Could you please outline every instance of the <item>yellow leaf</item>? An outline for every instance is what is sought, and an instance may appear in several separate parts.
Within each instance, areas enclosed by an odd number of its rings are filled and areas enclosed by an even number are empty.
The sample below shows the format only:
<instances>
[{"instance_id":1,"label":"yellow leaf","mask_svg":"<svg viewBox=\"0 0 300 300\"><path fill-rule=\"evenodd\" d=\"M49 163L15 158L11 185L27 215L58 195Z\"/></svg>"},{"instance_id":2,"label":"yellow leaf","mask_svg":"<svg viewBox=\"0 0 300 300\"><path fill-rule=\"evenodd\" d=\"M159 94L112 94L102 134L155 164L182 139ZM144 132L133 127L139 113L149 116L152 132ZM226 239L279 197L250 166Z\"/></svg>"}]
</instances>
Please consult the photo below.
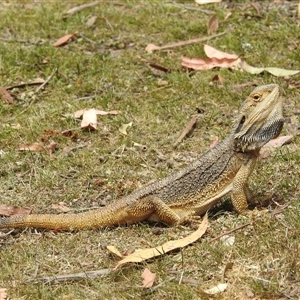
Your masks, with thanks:
<instances>
[{"instance_id":1,"label":"yellow leaf","mask_svg":"<svg viewBox=\"0 0 300 300\"><path fill-rule=\"evenodd\" d=\"M139 249L137 250L120 261L119 261L114 269L115 270L120 266L126 263L131 262L141 262L150 258L162 255L168 252L178 248L182 248L194 242L202 236L206 231L208 224L208 218L207 213L203 219L202 223L200 224L198 229L190 235L184 238L177 240L167 242L162 245L158 246L154 248Z\"/></svg>"}]
</instances>

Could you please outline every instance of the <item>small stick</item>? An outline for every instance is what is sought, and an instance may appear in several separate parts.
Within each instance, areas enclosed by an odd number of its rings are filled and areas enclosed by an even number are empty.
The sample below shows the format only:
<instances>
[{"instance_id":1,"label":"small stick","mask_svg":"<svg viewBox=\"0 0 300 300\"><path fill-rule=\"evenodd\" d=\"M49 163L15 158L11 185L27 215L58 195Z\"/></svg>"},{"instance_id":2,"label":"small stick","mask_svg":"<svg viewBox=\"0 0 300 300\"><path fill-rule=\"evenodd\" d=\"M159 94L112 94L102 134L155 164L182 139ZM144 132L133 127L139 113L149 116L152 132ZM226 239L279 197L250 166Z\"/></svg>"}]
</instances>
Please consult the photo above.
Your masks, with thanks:
<instances>
[{"instance_id":1,"label":"small stick","mask_svg":"<svg viewBox=\"0 0 300 300\"><path fill-rule=\"evenodd\" d=\"M36 89L35 93L37 93L50 81L57 71L57 68L55 68L51 75L47 78L43 84Z\"/></svg>"},{"instance_id":2,"label":"small stick","mask_svg":"<svg viewBox=\"0 0 300 300\"><path fill-rule=\"evenodd\" d=\"M214 238L209 241L212 242L216 240L221 238L223 236L228 235L233 232L237 231L252 224L253 224L253 222L250 222L246 223L242 225L230 230L225 232ZM287 204L285 205L279 209L278 210L274 210L271 214L271 216L274 216L283 212L283 210L289 205Z\"/></svg>"},{"instance_id":3,"label":"small stick","mask_svg":"<svg viewBox=\"0 0 300 300\"><path fill-rule=\"evenodd\" d=\"M173 145L173 147L177 147L179 143L181 143L184 138L192 132L196 125L198 117L197 116L193 116L190 121L184 129L179 137L175 142Z\"/></svg>"},{"instance_id":4,"label":"small stick","mask_svg":"<svg viewBox=\"0 0 300 300\"><path fill-rule=\"evenodd\" d=\"M107 274L111 273L111 269L103 269L101 270L89 271L78 273L68 274L53 276L48 276L32 279L31 279L26 282L41 281L42 281L46 283L49 283L53 281L60 282L72 281L81 279L86 278L92 279L98 277L96 276L100 276L109 275Z\"/></svg>"}]
</instances>

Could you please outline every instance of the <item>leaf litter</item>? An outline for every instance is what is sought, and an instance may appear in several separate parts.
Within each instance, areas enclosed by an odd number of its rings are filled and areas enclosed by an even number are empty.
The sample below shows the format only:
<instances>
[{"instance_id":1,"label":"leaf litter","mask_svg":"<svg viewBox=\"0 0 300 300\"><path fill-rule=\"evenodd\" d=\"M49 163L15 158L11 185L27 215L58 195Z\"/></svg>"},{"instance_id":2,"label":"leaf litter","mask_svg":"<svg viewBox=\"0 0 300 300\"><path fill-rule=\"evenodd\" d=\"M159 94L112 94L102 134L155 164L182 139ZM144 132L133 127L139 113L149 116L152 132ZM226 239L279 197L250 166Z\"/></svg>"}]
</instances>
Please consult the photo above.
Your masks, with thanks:
<instances>
[{"instance_id":1,"label":"leaf litter","mask_svg":"<svg viewBox=\"0 0 300 300\"><path fill-rule=\"evenodd\" d=\"M290 76L298 74L300 70L290 70L281 68L273 67L267 67L257 68L249 65L244 61L236 54L231 54L223 52L208 45L204 45L204 51L207 57L205 58L190 58L183 55L181 65L184 67L195 70L206 70L211 69L216 67L225 68L229 68L247 72L251 74L259 74L265 71L275 76L280 77Z\"/></svg>"},{"instance_id":2,"label":"leaf litter","mask_svg":"<svg viewBox=\"0 0 300 300\"><path fill-rule=\"evenodd\" d=\"M134 251L134 252L118 262L114 269L115 270L125 263L133 262L138 263L149 259L155 257L163 255L175 249L182 248L198 240L206 232L208 225L208 215L206 214L203 219L197 230L188 236L181 239L169 241L159 246L152 248L139 249Z\"/></svg>"}]
</instances>

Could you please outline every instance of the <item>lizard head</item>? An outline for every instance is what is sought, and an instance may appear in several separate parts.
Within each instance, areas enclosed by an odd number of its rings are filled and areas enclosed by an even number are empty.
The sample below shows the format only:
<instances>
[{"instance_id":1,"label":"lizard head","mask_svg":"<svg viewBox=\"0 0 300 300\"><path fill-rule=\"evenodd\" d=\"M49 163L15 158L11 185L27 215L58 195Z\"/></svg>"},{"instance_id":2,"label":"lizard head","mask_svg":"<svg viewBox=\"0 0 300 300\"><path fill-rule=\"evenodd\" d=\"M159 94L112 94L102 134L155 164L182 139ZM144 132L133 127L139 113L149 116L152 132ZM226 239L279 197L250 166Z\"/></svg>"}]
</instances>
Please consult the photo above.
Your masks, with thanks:
<instances>
[{"instance_id":1,"label":"lizard head","mask_svg":"<svg viewBox=\"0 0 300 300\"><path fill-rule=\"evenodd\" d=\"M277 137L280 133L283 126L284 120L282 113L283 107L283 100L280 96L279 91L279 86L276 84L269 84L271 85L260 86L254 89L253 91L242 105L239 111L234 127L234 137L236 150L245 152L249 151L258 150L270 140Z\"/></svg>"}]
</instances>

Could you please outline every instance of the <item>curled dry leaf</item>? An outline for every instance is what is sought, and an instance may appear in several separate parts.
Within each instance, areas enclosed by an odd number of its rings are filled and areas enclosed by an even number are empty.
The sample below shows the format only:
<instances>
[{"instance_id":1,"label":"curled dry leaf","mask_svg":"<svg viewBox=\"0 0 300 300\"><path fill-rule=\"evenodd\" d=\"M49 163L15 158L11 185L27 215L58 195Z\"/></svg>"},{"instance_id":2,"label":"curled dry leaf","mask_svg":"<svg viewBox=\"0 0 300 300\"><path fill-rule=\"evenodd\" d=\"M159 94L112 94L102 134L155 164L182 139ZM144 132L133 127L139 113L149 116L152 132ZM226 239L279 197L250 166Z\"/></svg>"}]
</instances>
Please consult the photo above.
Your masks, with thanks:
<instances>
[{"instance_id":1,"label":"curled dry leaf","mask_svg":"<svg viewBox=\"0 0 300 300\"><path fill-rule=\"evenodd\" d=\"M121 258L123 258L123 256L120 252L116 247L112 245L108 245L106 248L112 253L117 256Z\"/></svg>"},{"instance_id":2,"label":"curled dry leaf","mask_svg":"<svg viewBox=\"0 0 300 300\"><path fill-rule=\"evenodd\" d=\"M132 262L141 262L151 258L163 255L166 253L175 249L182 248L194 242L200 238L206 231L208 226L208 218L207 213L203 218L203 220L198 229L190 235L184 238L167 242L162 245L153 248L139 249L137 250L120 261L119 261L114 269L115 270L125 263Z\"/></svg>"},{"instance_id":3,"label":"curled dry leaf","mask_svg":"<svg viewBox=\"0 0 300 300\"><path fill-rule=\"evenodd\" d=\"M224 292L226 289L228 285L225 283L221 283L209 289L203 291L207 294L212 295L217 294L221 292Z\"/></svg>"},{"instance_id":4,"label":"curled dry leaf","mask_svg":"<svg viewBox=\"0 0 300 300\"><path fill-rule=\"evenodd\" d=\"M7 292L6 294L7 289L3 288L0 288L0 300L6 300L7 298Z\"/></svg>"},{"instance_id":5,"label":"curled dry leaf","mask_svg":"<svg viewBox=\"0 0 300 300\"><path fill-rule=\"evenodd\" d=\"M226 59L238 59L239 57L238 55L234 54L227 53L219 50L206 44L204 46L204 51L207 56L207 57L211 58Z\"/></svg>"},{"instance_id":6,"label":"curled dry leaf","mask_svg":"<svg viewBox=\"0 0 300 300\"><path fill-rule=\"evenodd\" d=\"M94 25L97 19L97 16L93 16L89 18L86 23L86 26L90 27Z\"/></svg>"},{"instance_id":7,"label":"curled dry leaf","mask_svg":"<svg viewBox=\"0 0 300 300\"><path fill-rule=\"evenodd\" d=\"M72 34L68 34L60 38L55 42L54 41L53 46L57 47L65 45L68 41L76 36L77 36L78 33L76 32Z\"/></svg>"},{"instance_id":8,"label":"curled dry leaf","mask_svg":"<svg viewBox=\"0 0 300 300\"><path fill-rule=\"evenodd\" d=\"M15 103L15 101L7 90L8 89L3 88L5 87L0 87L0 99L1 99L6 103L11 103L9 104Z\"/></svg>"},{"instance_id":9,"label":"curled dry leaf","mask_svg":"<svg viewBox=\"0 0 300 300\"><path fill-rule=\"evenodd\" d=\"M270 140L268 143L263 146L260 152L260 156L258 156L262 159L269 157L271 153L275 151L276 148L280 147L285 144L289 142L293 139L293 136L291 135L287 135L289 136L280 136L275 139Z\"/></svg>"},{"instance_id":10,"label":"curled dry leaf","mask_svg":"<svg viewBox=\"0 0 300 300\"><path fill-rule=\"evenodd\" d=\"M122 124L120 128L119 129L119 133L120 131L123 135L127 135L127 129L132 126L132 122L126 124Z\"/></svg>"},{"instance_id":11,"label":"curled dry leaf","mask_svg":"<svg viewBox=\"0 0 300 300\"><path fill-rule=\"evenodd\" d=\"M83 112L82 119L80 127L83 128L91 130L96 130L97 128L97 117L96 110L94 109L88 109Z\"/></svg>"},{"instance_id":12,"label":"curled dry leaf","mask_svg":"<svg viewBox=\"0 0 300 300\"><path fill-rule=\"evenodd\" d=\"M216 13L215 15L212 16L209 21L207 26L208 30L208 34L210 34L218 30L219 25Z\"/></svg>"},{"instance_id":13,"label":"curled dry leaf","mask_svg":"<svg viewBox=\"0 0 300 300\"><path fill-rule=\"evenodd\" d=\"M145 268L141 276L143 280L143 286L141 287L145 288L149 288L153 286L155 280L156 274L151 272L148 268Z\"/></svg>"},{"instance_id":14,"label":"curled dry leaf","mask_svg":"<svg viewBox=\"0 0 300 300\"><path fill-rule=\"evenodd\" d=\"M30 144L23 144L19 145L18 150L23 151L45 151L45 150L44 146L37 142Z\"/></svg>"},{"instance_id":15,"label":"curled dry leaf","mask_svg":"<svg viewBox=\"0 0 300 300\"><path fill-rule=\"evenodd\" d=\"M4 205L0 205L0 215L7 216L20 215L29 214L31 210L30 208L26 208L15 206Z\"/></svg>"},{"instance_id":16,"label":"curled dry leaf","mask_svg":"<svg viewBox=\"0 0 300 300\"><path fill-rule=\"evenodd\" d=\"M216 67L227 68L232 68L234 69L238 67L240 63L240 59L231 59L225 58L221 59L215 58L190 58L183 56L182 59L182 66L188 68L196 70L208 70Z\"/></svg>"}]
</instances>

